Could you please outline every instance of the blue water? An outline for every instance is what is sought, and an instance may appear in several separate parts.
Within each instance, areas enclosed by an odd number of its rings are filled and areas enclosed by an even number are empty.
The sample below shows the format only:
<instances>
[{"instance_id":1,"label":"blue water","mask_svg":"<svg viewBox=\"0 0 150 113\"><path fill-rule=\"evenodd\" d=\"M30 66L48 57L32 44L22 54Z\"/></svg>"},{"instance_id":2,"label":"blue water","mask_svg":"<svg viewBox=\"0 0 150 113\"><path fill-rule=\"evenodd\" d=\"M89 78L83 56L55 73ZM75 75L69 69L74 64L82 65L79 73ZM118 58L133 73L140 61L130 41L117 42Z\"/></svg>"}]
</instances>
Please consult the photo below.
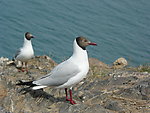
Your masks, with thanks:
<instances>
[{"instance_id":1,"label":"blue water","mask_svg":"<svg viewBox=\"0 0 150 113\"><path fill-rule=\"evenodd\" d=\"M128 61L130 65L135 66L146 63L150 63L150 0L0 0L0 56L12 58L18 48L22 46L23 40L23 35L26 31L30 32L37 37L32 40L35 52L35 55L48 55L52 57L58 63L67 58L72 54L72 44L75 37L80 36L85 36L90 40L97 43L99 45L96 47L88 47L89 57L97 58L105 63L110 64L118 58L121 57L125 57Z\"/></svg>"}]
</instances>

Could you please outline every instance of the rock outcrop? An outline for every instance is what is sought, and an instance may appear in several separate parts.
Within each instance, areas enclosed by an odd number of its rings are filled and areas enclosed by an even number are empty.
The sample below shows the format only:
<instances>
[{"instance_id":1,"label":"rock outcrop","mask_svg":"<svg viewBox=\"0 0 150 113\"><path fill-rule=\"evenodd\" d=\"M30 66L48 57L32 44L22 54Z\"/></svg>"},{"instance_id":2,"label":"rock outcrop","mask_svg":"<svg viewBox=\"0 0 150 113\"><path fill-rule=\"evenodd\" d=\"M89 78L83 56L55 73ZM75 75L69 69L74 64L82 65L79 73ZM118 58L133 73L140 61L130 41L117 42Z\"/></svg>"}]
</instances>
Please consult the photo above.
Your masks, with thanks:
<instances>
[{"instance_id":1,"label":"rock outcrop","mask_svg":"<svg viewBox=\"0 0 150 113\"><path fill-rule=\"evenodd\" d=\"M53 67L57 65L52 59L47 56L40 56L33 59L29 62L29 73L23 72L18 72L15 66L11 64L9 60L0 61L0 113L94 113L92 112L99 113L141 113L150 112L150 73L146 72L140 72L134 71L130 69L118 70L109 68L107 65L102 63L96 59L90 59L90 70L87 78L86 78L74 87L73 92L73 96L77 103L76 105L72 105L65 101L65 95L64 90L59 89L45 88L44 90L30 91L26 92L25 89L27 87L18 86L14 85L20 80L29 81L34 80L48 73Z\"/></svg>"},{"instance_id":2,"label":"rock outcrop","mask_svg":"<svg viewBox=\"0 0 150 113\"><path fill-rule=\"evenodd\" d=\"M113 64L113 68L122 68L128 65L128 63L126 59L122 57L120 58L118 58Z\"/></svg>"}]
</instances>

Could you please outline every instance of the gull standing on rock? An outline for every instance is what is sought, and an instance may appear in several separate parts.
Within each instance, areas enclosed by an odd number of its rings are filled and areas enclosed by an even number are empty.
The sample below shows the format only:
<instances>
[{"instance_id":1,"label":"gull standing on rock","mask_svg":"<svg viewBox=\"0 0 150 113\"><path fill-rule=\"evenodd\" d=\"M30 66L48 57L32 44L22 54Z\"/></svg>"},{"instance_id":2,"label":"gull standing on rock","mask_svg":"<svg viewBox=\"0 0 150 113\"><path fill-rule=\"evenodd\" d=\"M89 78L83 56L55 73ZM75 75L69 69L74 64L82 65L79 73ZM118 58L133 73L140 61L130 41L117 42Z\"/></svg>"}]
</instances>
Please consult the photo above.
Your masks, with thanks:
<instances>
[{"instance_id":1,"label":"gull standing on rock","mask_svg":"<svg viewBox=\"0 0 150 113\"><path fill-rule=\"evenodd\" d=\"M33 39L34 37L31 33L27 32L24 34L24 42L23 47L18 50L14 58L14 60L17 60L22 62L22 68L21 69L24 73L24 69L23 67L25 64L25 68L28 73L27 64L28 60L29 60L34 57L34 53L31 41L32 37Z\"/></svg>"},{"instance_id":2,"label":"gull standing on rock","mask_svg":"<svg viewBox=\"0 0 150 113\"><path fill-rule=\"evenodd\" d=\"M88 56L87 54L86 47L89 45L98 45L95 43L93 43L86 39L87 38L82 37L78 37L74 40L73 47L73 55L67 60L61 63L54 68L51 72L44 76L34 81L24 82L21 81L17 84L15 85L25 85L30 86L27 88L32 88L30 89L35 90L43 88L50 86L56 88L65 88L66 98L67 101L70 101L71 104L76 104L74 100L72 98L72 87L78 83L84 78L85 78L88 72L89 68ZM70 100L68 97L68 93L67 88L69 88Z\"/></svg>"}]
</instances>

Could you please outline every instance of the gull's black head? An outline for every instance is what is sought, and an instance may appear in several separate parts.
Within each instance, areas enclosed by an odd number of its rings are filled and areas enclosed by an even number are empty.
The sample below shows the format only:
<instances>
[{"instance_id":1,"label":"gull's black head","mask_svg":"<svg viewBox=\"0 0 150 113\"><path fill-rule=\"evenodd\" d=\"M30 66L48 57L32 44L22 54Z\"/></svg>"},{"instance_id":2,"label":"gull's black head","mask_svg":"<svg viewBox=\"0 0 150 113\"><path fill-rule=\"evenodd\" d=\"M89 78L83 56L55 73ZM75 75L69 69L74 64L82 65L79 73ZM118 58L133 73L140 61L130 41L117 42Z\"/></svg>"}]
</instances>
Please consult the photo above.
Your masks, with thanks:
<instances>
[{"instance_id":1,"label":"gull's black head","mask_svg":"<svg viewBox=\"0 0 150 113\"><path fill-rule=\"evenodd\" d=\"M31 34L32 33L27 32L25 34L25 38L28 40L32 40L30 39L35 37Z\"/></svg>"},{"instance_id":2,"label":"gull's black head","mask_svg":"<svg viewBox=\"0 0 150 113\"><path fill-rule=\"evenodd\" d=\"M86 48L88 45L92 45L96 46L98 44L94 43L93 43L88 40L84 37L80 36L81 37L77 37L76 40L77 43L79 47L80 47L84 50L86 50Z\"/></svg>"}]
</instances>

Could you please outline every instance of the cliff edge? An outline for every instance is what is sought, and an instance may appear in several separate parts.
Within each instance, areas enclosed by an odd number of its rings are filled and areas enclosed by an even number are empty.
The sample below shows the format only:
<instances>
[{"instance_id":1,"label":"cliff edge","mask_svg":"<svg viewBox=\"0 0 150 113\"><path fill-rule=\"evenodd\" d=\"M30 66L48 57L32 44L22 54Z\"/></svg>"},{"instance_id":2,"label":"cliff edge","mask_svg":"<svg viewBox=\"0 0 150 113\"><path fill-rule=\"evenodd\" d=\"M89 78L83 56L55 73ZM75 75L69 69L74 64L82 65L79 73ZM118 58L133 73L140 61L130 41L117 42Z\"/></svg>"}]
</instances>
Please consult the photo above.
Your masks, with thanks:
<instances>
[{"instance_id":1,"label":"cliff edge","mask_svg":"<svg viewBox=\"0 0 150 113\"><path fill-rule=\"evenodd\" d=\"M24 92L23 87L14 85L20 80L29 81L34 80L50 72L53 67L57 65L50 57L46 56L37 56L29 62L29 73L23 72L18 72L16 67L9 59L5 58L0 58L0 113L94 113L132 113L130 112L137 113L141 113L150 112L150 75L149 70L140 71L139 68L122 68L117 69L107 65L100 61L96 59L92 58L89 59L90 63L90 70L87 77L78 84L73 88L73 96L77 103L76 105L72 105L65 101L65 96L64 89L56 89L46 88L43 90Z\"/></svg>"}]
</instances>

